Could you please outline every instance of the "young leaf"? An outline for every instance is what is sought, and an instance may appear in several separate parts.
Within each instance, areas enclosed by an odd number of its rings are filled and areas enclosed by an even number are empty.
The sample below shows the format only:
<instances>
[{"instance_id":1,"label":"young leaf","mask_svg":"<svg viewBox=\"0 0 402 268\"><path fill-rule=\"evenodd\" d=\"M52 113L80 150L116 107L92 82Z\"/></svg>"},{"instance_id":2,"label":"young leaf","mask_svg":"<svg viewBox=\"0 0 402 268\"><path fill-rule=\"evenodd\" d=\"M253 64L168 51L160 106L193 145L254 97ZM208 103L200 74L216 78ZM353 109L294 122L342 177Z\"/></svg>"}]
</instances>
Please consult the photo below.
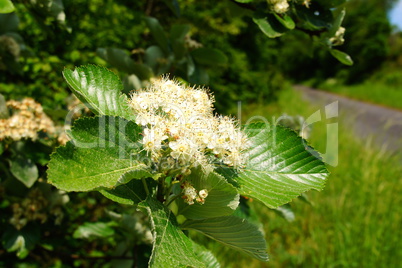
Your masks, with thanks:
<instances>
[{"instance_id":1,"label":"young leaf","mask_svg":"<svg viewBox=\"0 0 402 268\"><path fill-rule=\"evenodd\" d=\"M334 57L342 63L349 66L353 65L353 61L351 57L347 54L343 52L336 49L331 49L329 50L333 57Z\"/></svg>"},{"instance_id":2,"label":"young leaf","mask_svg":"<svg viewBox=\"0 0 402 268\"><path fill-rule=\"evenodd\" d=\"M48 174L49 182L61 190L72 191L88 191L103 188L111 188L128 182L130 178L143 178L151 176L146 166L141 161L141 156L138 141L141 138L140 133L142 129L134 123L118 117L103 117L85 118L76 120L73 127L70 135L72 139L66 146L60 147L51 155L51 159L49 163Z\"/></svg>"},{"instance_id":3,"label":"young leaf","mask_svg":"<svg viewBox=\"0 0 402 268\"><path fill-rule=\"evenodd\" d=\"M169 210L158 201L149 197L144 201L139 204L139 207L146 211L151 220L151 224L153 228L153 232L154 240L152 254L149 263L149 267L153 268L178 267L206 267L206 265L200 261L198 257L196 256L193 242L180 230L174 216L170 210Z\"/></svg>"},{"instance_id":4,"label":"young leaf","mask_svg":"<svg viewBox=\"0 0 402 268\"><path fill-rule=\"evenodd\" d=\"M239 218L232 216L226 216L224 217L210 218L202 220L187 220L180 228L187 230L195 230L223 244L245 253L261 261L268 261L266 242L262 233L255 225L251 224L244 219Z\"/></svg>"},{"instance_id":5,"label":"young leaf","mask_svg":"<svg viewBox=\"0 0 402 268\"><path fill-rule=\"evenodd\" d=\"M91 65L78 67L73 71L66 68L63 72L63 76L76 96L92 110L96 114L102 115L119 116L130 120L134 118L134 114L129 109L126 95L122 94L123 86L118 76L112 72L103 67Z\"/></svg>"},{"instance_id":6,"label":"young leaf","mask_svg":"<svg viewBox=\"0 0 402 268\"><path fill-rule=\"evenodd\" d=\"M274 208L289 202L294 198L306 191L312 189L320 190L324 187L328 173L324 163L319 159L306 150L306 142L293 131L280 126L266 125L262 123L256 123L246 127L245 131L249 136L252 145L247 153L249 158L246 168L240 170L237 180L240 187L240 193L246 196L258 199L269 207Z\"/></svg>"},{"instance_id":7,"label":"young leaf","mask_svg":"<svg viewBox=\"0 0 402 268\"><path fill-rule=\"evenodd\" d=\"M179 200L179 213L190 219L199 219L230 215L235 211L239 203L239 195L235 187L228 183L224 177L214 172L210 172L207 176L200 168L192 169L192 173L188 176L187 180L191 183L193 187L199 191L205 189L208 191L208 195L205 199L205 203L201 205L202 204L195 203L191 205L186 204L183 200Z\"/></svg>"}]
</instances>

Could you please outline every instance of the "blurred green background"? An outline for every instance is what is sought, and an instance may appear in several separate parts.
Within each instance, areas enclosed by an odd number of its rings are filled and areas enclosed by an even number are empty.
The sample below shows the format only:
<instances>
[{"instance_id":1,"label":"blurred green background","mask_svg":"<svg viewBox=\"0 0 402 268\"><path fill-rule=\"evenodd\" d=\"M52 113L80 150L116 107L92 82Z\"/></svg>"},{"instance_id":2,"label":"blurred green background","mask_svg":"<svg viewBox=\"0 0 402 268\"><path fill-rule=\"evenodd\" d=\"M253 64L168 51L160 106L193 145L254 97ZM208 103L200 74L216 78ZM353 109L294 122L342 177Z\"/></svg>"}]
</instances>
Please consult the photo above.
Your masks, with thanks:
<instances>
[{"instance_id":1,"label":"blurred green background","mask_svg":"<svg viewBox=\"0 0 402 268\"><path fill-rule=\"evenodd\" d=\"M346 8L346 15L342 24L346 29L345 42L338 48L351 56L354 62L353 66L344 65L335 59L314 36L301 31L293 31L275 39L268 38L234 1L179 1L180 15L174 1L78 0L55 1L50 9L45 4L53 1L27 1L13 1L16 9L14 13L0 14L0 93L7 100L29 97L42 104L45 112L56 124L63 125L71 93L61 74L62 70L85 64L98 64L110 68L121 76L125 86L125 92L145 86L152 75L169 74L187 83L208 86L215 96L217 113L234 113L240 100L243 106L242 120L257 114L269 118L285 113L307 117L318 108L306 103L291 89L291 85L302 84L361 100L402 110L402 31L389 23L388 13L397 1L363 0L347 0L342 6ZM261 263L211 242L195 237L214 251L223 267L397 267L402 258L400 225L401 219L401 156L385 152L368 140L361 140L345 128L340 128L339 166L331 169L332 174L325 189L321 192L308 193L309 204L296 199L291 205L296 219L291 222L254 202L251 206L258 212L256 217L262 220L271 258L270 263ZM112 203L95 193L68 193L68 202L61 201L66 193L56 193L45 184L46 162L57 143L52 142L28 143L11 145L0 141L0 233L3 245L0 249L0 266L11 267L130 267L132 263L112 256L121 255L130 247L146 255L151 248L137 243L138 232L134 234L125 221L112 222L111 210L134 222L141 222L129 209ZM31 189L16 180L8 170L15 153L29 155L37 167L40 178ZM24 223L24 229L9 231L10 219L23 219L21 209L30 209L29 204L36 203L33 213L46 215L46 220L33 216ZM326 142L324 124L313 127L309 142L320 151ZM76 231L87 222L101 222L98 232L92 229L88 238ZM14 243L20 236L24 238L24 251ZM51 192L60 201L48 200ZM206 49L198 55L194 51L201 47ZM211 65L209 55L215 60ZM131 255L126 259L138 257Z\"/></svg>"}]
</instances>

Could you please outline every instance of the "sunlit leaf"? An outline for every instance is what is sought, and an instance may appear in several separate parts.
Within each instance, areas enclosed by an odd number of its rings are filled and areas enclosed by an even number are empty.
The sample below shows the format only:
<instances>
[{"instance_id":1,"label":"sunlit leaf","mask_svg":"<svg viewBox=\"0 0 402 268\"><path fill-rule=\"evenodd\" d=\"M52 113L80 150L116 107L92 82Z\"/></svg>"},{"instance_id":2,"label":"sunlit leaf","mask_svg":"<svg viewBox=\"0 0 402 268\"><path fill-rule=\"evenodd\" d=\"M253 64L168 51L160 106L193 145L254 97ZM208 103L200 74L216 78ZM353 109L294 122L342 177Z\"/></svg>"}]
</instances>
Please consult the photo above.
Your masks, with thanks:
<instances>
[{"instance_id":1,"label":"sunlit leaf","mask_svg":"<svg viewBox=\"0 0 402 268\"><path fill-rule=\"evenodd\" d=\"M122 83L117 75L103 67L90 65L78 67L73 71L66 68L63 73L65 79L76 96L92 110L96 114L102 115L119 116L129 119L133 119L134 115L128 106L128 101L126 95L122 94L123 87Z\"/></svg>"},{"instance_id":2,"label":"sunlit leaf","mask_svg":"<svg viewBox=\"0 0 402 268\"><path fill-rule=\"evenodd\" d=\"M48 166L48 178L49 182L62 190L71 191L88 191L96 189L110 188L126 183L131 179L151 176L146 166L140 162L139 146L138 142L142 129L134 123L118 117L95 117L76 120L70 135L72 140L68 142L66 146L57 148L55 153L51 154L51 159Z\"/></svg>"},{"instance_id":3,"label":"sunlit leaf","mask_svg":"<svg viewBox=\"0 0 402 268\"><path fill-rule=\"evenodd\" d=\"M255 123L246 127L245 131L249 136L252 145L247 152L248 158L247 166L239 172L237 180L239 184L241 194L260 200L269 207L274 208L289 202L298 196L302 193L311 189L321 190L325 185L326 179L329 174L323 162L310 152L311 148L306 143L306 141L299 137L294 131L280 126L268 125L261 123Z\"/></svg>"},{"instance_id":4,"label":"sunlit leaf","mask_svg":"<svg viewBox=\"0 0 402 268\"><path fill-rule=\"evenodd\" d=\"M10 13L14 11L15 9L14 5L13 4L10 0L0 0L0 13Z\"/></svg>"}]
</instances>

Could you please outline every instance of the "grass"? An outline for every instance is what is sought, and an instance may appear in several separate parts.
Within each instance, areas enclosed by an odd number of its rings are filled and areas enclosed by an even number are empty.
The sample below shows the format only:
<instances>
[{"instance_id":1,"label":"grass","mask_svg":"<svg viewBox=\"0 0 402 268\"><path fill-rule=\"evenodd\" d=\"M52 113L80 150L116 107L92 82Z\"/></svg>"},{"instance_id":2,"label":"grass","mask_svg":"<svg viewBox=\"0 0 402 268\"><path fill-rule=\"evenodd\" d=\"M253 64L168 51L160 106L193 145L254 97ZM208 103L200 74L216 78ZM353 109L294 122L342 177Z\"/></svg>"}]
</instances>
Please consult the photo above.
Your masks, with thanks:
<instances>
[{"instance_id":1,"label":"grass","mask_svg":"<svg viewBox=\"0 0 402 268\"><path fill-rule=\"evenodd\" d=\"M343 95L355 99L385 106L402 110L402 86L391 85L387 85L382 82L369 81L362 84L354 85L349 86L326 83L322 84L319 88L336 94Z\"/></svg>"},{"instance_id":2,"label":"grass","mask_svg":"<svg viewBox=\"0 0 402 268\"><path fill-rule=\"evenodd\" d=\"M382 267L399 267L402 256L402 229L400 225L402 221L402 168L400 155L390 155L376 147L370 140L363 141L356 138L346 126L339 124L339 166L329 168L332 173L324 190L320 192L312 191L307 193L313 207L299 200L295 200L291 204L297 219L290 223L257 202L250 203L262 221L269 249L270 262L263 263L209 241L203 241L217 256L223 267ZM278 116L284 112L290 115L302 115L306 118L318 109L305 104L294 92L288 90L281 93L278 103L267 106L248 106L243 111L243 121L254 115L261 115L265 117ZM326 135L325 122L313 127L310 143L319 151L325 151Z\"/></svg>"}]
</instances>

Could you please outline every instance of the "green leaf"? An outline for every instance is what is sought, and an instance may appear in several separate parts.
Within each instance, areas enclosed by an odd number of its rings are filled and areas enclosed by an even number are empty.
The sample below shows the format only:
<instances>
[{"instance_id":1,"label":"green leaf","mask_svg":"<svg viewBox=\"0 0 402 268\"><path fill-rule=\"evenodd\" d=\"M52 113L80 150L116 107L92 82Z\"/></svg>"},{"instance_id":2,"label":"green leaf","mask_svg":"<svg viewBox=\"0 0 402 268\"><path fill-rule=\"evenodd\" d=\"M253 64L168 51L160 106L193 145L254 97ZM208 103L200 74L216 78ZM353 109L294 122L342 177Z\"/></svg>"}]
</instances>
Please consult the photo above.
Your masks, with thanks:
<instances>
[{"instance_id":1,"label":"green leaf","mask_svg":"<svg viewBox=\"0 0 402 268\"><path fill-rule=\"evenodd\" d=\"M123 86L118 76L112 72L103 67L91 65L78 67L73 71L66 68L63 72L63 76L76 96L92 110L96 114L102 115L119 116L131 120L135 117L128 106L128 101L127 96L121 93Z\"/></svg>"},{"instance_id":2,"label":"green leaf","mask_svg":"<svg viewBox=\"0 0 402 268\"><path fill-rule=\"evenodd\" d=\"M201 47L203 48L199 48L192 51L191 54L196 63L203 65L212 66L221 65L225 65L228 63L228 59L226 55L221 52L220 50L211 48L205 48Z\"/></svg>"},{"instance_id":3,"label":"green leaf","mask_svg":"<svg viewBox=\"0 0 402 268\"><path fill-rule=\"evenodd\" d=\"M218 261L211 251L208 250L204 247L194 242L193 243L193 247L196 255L202 262L206 264L206 268L219 268L221 267Z\"/></svg>"},{"instance_id":4,"label":"green leaf","mask_svg":"<svg viewBox=\"0 0 402 268\"><path fill-rule=\"evenodd\" d=\"M193 242L181 231L172 212L169 210L157 200L148 197L146 200L139 204L139 207L146 211L149 217L150 217L154 239L152 254L149 263L149 267L153 268L178 267L206 267L206 265L200 261L198 257L196 256Z\"/></svg>"},{"instance_id":5,"label":"green leaf","mask_svg":"<svg viewBox=\"0 0 402 268\"><path fill-rule=\"evenodd\" d=\"M329 29L333 21L333 16L331 10L324 7L316 1L312 1L309 8L303 6L299 6L296 10L297 15L300 19L300 26L305 29L315 31L319 31L325 29Z\"/></svg>"},{"instance_id":6,"label":"green leaf","mask_svg":"<svg viewBox=\"0 0 402 268\"><path fill-rule=\"evenodd\" d=\"M51 159L48 166L48 178L49 182L61 190L72 191L87 191L104 188L112 188L125 183L134 178L144 178L152 176L147 167L141 161L144 154L139 153L141 148L138 142L141 138L142 128L130 121L117 117L103 117L87 118L76 120L70 134L72 141L68 142L66 146L60 147L51 155Z\"/></svg>"},{"instance_id":7,"label":"green leaf","mask_svg":"<svg viewBox=\"0 0 402 268\"><path fill-rule=\"evenodd\" d=\"M172 26L170 32L170 39L173 40L179 39L180 40L184 40L185 38L185 37L190 30L190 25L184 24L176 24Z\"/></svg>"},{"instance_id":8,"label":"green leaf","mask_svg":"<svg viewBox=\"0 0 402 268\"><path fill-rule=\"evenodd\" d=\"M0 34L3 34L11 32L16 32L18 31L19 23L19 19L16 13L10 13L6 14L0 14Z\"/></svg>"},{"instance_id":9,"label":"green leaf","mask_svg":"<svg viewBox=\"0 0 402 268\"><path fill-rule=\"evenodd\" d=\"M227 216L223 217L212 218L201 220L187 220L181 227L186 230L194 230L199 232L225 245L245 253L261 261L268 261L266 242L262 233L256 226L243 219L232 216Z\"/></svg>"},{"instance_id":10,"label":"green leaf","mask_svg":"<svg viewBox=\"0 0 402 268\"><path fill-rule=\"evenodd\" d=\"M200 85L209 83L209 76L206 70L202 66L194 65L192 61L191 57L189 57L187 69L188 73L191 73L188 78L190 83L194 84L198 84Z\"/></svg>"},{"instance_id":11,"label":"green leaf","mask_svg":"<svg viewBox=\"0 0 402 268\"><path fill-rule=\"evenodd\" d=\"M270 15L268 15L255 13L252 19L258 26L263 33L270 38L274 38L278 37L282 35L284 31L283 31L276 26ZM277 20L276 21L278 24Z\"/></svg>"},{"instance_id":12,"label":"green leaf","mask_svg":"<svg viewBox=\"0 0 402 268\"><path fill-rule=\"evenodd\" d=\"M209 192L204 204L193 203L193 205L189 205L181 199L179 201L179 207L178 214L184 215L188 219L199 219L223 216L232 214L235 211L239 204L239 195L236 188L226 181L224 177L214 172L206 174L200 168L192 169L191 173L186 180L190 182L194 188L198 191L205 189Z\"/></svg>"},{"instance_id":13,"label":"green leaf","mask_svg":"<svg viewBox=\"0 0 402 268\"><path fill-rule=\"evenodd\" d=\"M247 133L252 144L250 148L247 152L248 158L247 167L239 171L237 181L240 187L240 194L257 199L269 207L274 208L289 202L304 192L311 189L321 190L324 186L328 175L329 174L323 162L307 150L306 142L293 131L289 129L279 126L268 125L261 123L256 123L246 127L244 131Z\"/></svg>"},{"instance_id":14,"label":"green leaf","mask_svg":"<svg viewBox=\"0 0 402 268\"><path fill-rule=\"evenodd\" d=\"M167 37L162 27L157 19L152 17L145 17L145 20L147 25L150 30L153 37L155 39L159 46L167 56L168 52L169 54L169 45Z\"/></svg>"},{"instance_id":15,"label":"green leaf","mask_svg":"<svg viewBox=\"0 0 402 268\"><path fill-rule=\"evenodd\" d=\"M148 48L147 48L145 52L144 58L145 64L152 68L155 74L159 75L166 72L167 71L170 65L162 50L157 46L152 46Z\"/></svg>"},{"instance_id":16,"label":"green leaf","mask_svg":"<svg viewBox=\"0 0 402 268\"><path fill-rule=\"evenodd\" d=\"M351 57L347 54L343 52L336 49L331 49L329 50L331 54L331 55L337 59L339 61L344 64L349 66L353 65L353 61Z\"/></svg>"},{"instance_id":17,"label":"green leaf","mask_svg":"<svg viewBox=\"0 0 402 268\"><path fill-rule=\"evenodd\" d=\"M102 58L113 66L124 72L137 75L141 80L147 80L153 76L152 70L146 65L137 63L133 60L130 57L125 50L117 48L97 48L97 54Z\"/></svg>"},{"instance_id":18,"label":"green leaf","mask_svg":"<svg viewBox=\"0 0 402 268\"><path fill-rule=\"evenodd\" d=\"M34 162L30 159L24 158L23 156L19 155L10 160L10 172L21 182L27 187L29 188L35 183L39 176L37 167Z\"/></svg>"},{"instance_id":19,"label":"green leaf","mask_svg":"<svg viewBox=\"0 0 402 268\"><path fill-rule=\"evenodd\" d=\"M33 249L40 239L40 229L35 225L29 224L20 230L17 230L13 227L7 228L3 234L2 238L3 246L8 252L12 252L16 251L18 257L21 259L25 258L28 255L29 251Z\"/></svg>"},{"instance_id":20,"label":"green leaf","mask_svg":"<svg viewBox=\"0 0 402 268\"><path fill-rule=\"evenodd\" d=\"M279 15L275 13L274 14L274 15L279 22L288 29L291 30L293 30L295 27L295 23L291 17L285 14L283 15Z\"/></svg>"},{"instance_id":21,"label":"green leaf","mask_svg":"<svg viewBox=\"0 0 402 268\"><path fill-rule=\"evenodd\" d=\"M93 223L89 222L85 222L85 223L77 228L73 235L74 238L88 239L91 238L101 238L113 236L115 232L113 228L109 224L102 222L97 222Z\"/></svg>"},{"instance_id":22,"label":"green leaf","mask_svg":"<svg viewBox=\"0 0 402 268\"><path fill-rule=\"evenodd\" d=\"M286 205L280 206L277 208L273 209L275 212L289 222L293 222L295 219L295 215L292 209L289 204L284 204Z\"/></svg>"},{"instance_id":23,"label":"green leaf","mask_svg":"<svg viewBox=\"0 0 402 268\"><path fill-rule=\"evenodd\" d=\"M341 11L335 19L329 32L328 31L328 36L332 36L331 37L335 35L337 31L341 26L341 25L346 13L345 9L342 9Z\"/></svg>"},{"instance_id":24,"label":"green leaf","mask_svg":"<svg viewBox=\"0 0 402 268\"><path fill-rule=\"evenodd\" d=\"M187 52L187 48L185 44L185 37L187 33L188 33L190 29L190 25L173 25L170 32L170 41L172 45L173 52L175 56L176 60L180 60L185 56Z\"/></svg>"},{"instance_id":25,"label":"green leaf","mask_svg":"<svg viewBox=\"0 0 402 268\"><path fill-rule=\"evenodd\" d=\"M0 0L0 13L10 13L14 11L15 9L14 5L13 4L10 0Z\"/></svg>"},{"instance_id":26,"label":"green leaf","mask_svg":"<svg viewBox=\"0 0 402 268\"><path fill-rule=\"evenodd\" d=\"M177 0L163 0L163 1L169 8L177 17L180 17L180 9L179 4Z\"/></svg>"},{"instance_id":27,"label":"green leaf","mask_svg":"<svg viewBox=\"0 0 402 268\"><path fill-rule=\"evenodd\" d=\"M137 204L146 199L147 195L147 191L145 188L144 181L140 180L133 178L132 180L125 184L120 185L113 189L105 189L100 191L104 196L116 202L123 204L129 205L133 205ZM145 181L148 189L156 188L156 181L150 178L147 178Z\"/></svg>"},{"instance_id":28,"label":"green leaf","mask_svg":"<svg viewBox=\"0 0 402 268\"><path fill-rule=\"evenodd\" d=\"M130 74L132 75L127 75L123 80L124 89L124 93L128 94L134 90L138 90L142 88L142 84L138 77L134 74Z\"/></svg>"}]
</instances>

